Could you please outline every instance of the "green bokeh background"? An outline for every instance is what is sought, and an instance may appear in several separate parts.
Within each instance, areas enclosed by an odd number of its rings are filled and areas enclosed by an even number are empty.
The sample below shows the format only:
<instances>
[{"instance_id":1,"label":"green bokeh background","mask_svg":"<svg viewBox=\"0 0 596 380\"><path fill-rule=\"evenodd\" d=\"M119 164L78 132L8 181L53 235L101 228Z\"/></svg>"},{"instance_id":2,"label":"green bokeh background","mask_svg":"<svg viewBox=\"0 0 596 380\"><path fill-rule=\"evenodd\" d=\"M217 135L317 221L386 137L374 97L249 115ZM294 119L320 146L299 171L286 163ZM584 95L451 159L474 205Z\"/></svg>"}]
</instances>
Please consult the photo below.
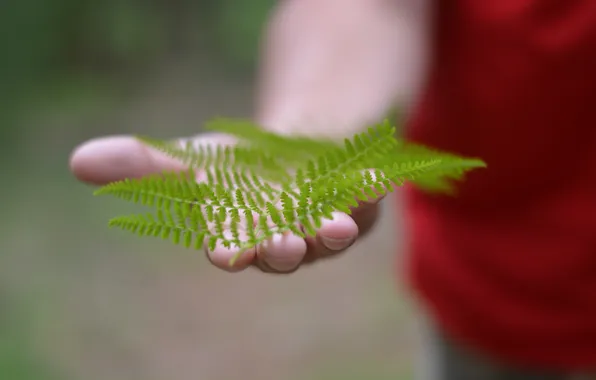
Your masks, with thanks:
<instances>
[{"instance_id":1,"label":"green bokeh background","mask_svg":"<svg viewBox=\"0 0 596 380\"><path fill-rule=\"evenodd\" d=\"M0 379L13 380L183 380L187 379L218 380L216 372L185 376L173 370L168 376L155 374L153 363L185 352L176 342L170 350L166 343L141 341L160 324L150 318L174 296L189 293L176 306L180 315L188 311L185 305L195 302L203 309L227 307L225 302L214 306L211 292L195 294L202 287L228 287L229 304L247 302L241 289L255 287L270 295L250 312L259 317L273 313L284 300L307 302L299 316L310 314L309 322L288 321L288 337L255 347L244 347L238 353L293 348L288 339L296 339L318 326L339 326L336 333L312 339L299 360L296 353L289 362L265 363L259 368L246 365L242 380L286 374L275 378L308 380L355 379L408 379L408 351L401 326L409 311L396 301L388 263L394 251L390 241L375 248L379 260L354 274L363 264L356 259L335 270L334 280L350 285L302 293L309 286L320 286L332 276L323 271L273 286L268 278L226 276L206 266L200 254L189 254L152 241L146 242L106 229L106 219L128 208L117 201L93 199L90 188L75 182L67 170L68 154L82 140L111 133L143 133L163 138L198 133L202 122L212 116L249 116L259 35L274 0L4 0L0 6L0 152L2 176L0 190ZM330 310L317 312L316 308L343 300L351 311L340 318ZM243 310L236 306L218 327L223 341L228 327ZM150 348L164 346L164 353L141 354ZM218 345L196 342L210 354ZM229 347L235 347L236 338L225 338ZM365 330L362 340L351 332Z\"/></svg>"}]
</instances>

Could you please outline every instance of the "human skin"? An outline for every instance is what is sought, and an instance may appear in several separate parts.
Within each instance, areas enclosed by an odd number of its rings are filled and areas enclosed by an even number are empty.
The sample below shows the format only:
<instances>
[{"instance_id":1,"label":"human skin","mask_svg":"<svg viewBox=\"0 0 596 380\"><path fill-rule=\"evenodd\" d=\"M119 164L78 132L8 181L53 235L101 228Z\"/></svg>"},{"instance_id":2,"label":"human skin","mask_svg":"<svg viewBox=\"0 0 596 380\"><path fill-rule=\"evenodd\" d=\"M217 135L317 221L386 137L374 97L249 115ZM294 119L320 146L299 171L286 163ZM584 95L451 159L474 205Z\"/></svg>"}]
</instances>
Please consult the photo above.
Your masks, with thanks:
<instances>
[{"instance_id":1,"label":"human skin","mask_svg":"<svg viewBox=\"0 0 596 380\"><path fill-rule=\"evenodd\" d=\"M397 104L406 105L418 83L423 67L424 53L421 47L424 37L424 23L428 14L428 3L419 0L287 0L279 3L272 13L263 38L255 115L255 120L264 128L277 133L339 138L352 135L380 119ZM252 267L271 273L292 273L303 264L337 256L373 228L379 213L379 199L362 203L349 214L337 212L331 220L325 220L315 237L301 238L290 233L278 236L246 252L230 267L229 260L237 252L220 246L206 254L212 264L225 271L236 272ZM81 182L99 185L126 178L136 178L167 170L185 170L183 164L143 145L130 136L108 136L90 140L77 147L70 157L70 169ZM197 143L229 144L234 142L227 136L216 134L203 134L190 139Z\"/></svg>"}]
</instances>

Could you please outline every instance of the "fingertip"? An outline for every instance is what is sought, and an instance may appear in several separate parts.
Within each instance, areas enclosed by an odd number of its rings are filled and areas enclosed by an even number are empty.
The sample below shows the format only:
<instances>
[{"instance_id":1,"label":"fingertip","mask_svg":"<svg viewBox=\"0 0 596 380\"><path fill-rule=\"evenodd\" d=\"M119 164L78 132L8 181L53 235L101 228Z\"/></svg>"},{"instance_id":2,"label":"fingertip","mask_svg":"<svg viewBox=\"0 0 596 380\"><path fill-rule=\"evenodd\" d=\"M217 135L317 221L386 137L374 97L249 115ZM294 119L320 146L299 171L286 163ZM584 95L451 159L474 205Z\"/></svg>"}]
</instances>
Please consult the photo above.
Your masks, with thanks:
<instances>
[{"instance_id":1,"label":"fingertip","mask_svg":"<svg viewBox=\"0 0 596 380\"><path fill-rule=\"evenodd\" d=\"M228 272L238 272L243 270L250 266L256 255L256 251L254 248L248 249L238 255L239 251L237 247L225 247L221 242L217 242L215 250L211 251L204 247L210 262L218 268ZM235 261L232 263L232 258Z\"/></svg>"},{"instance_id":2,"label":"fingertip","mask_svg":"<svg viewBox=\"0 0 596 380\"><path fill-rule=\"evenodd\" d=\"M94 182L92 176L88 175L90 174L88 169L91 165L90 164L90 157L88 153L88 146L93 144L93 141L89 141L78 145L71 153L69 157L69 168L71 172L77 179L83 182L92 183Z\"/></svg>"},{"instance_id":3,"label":"fingertip","mask_svg":"<svg viewBox=\"0 0 596 380\"><path fill-rule=\"evenodd\" d=\"M133 137L129 136L111 136L100 138L92 139L76 147L71 154L69 160L70 170L77 179L83 182L95 185L101 185L126 178L139 177L165 170L183 170L184 166L179 162L147 147Z\"/></svg>"},{"instance_id":4,"label":"fingertip","mask_svg":"<svg viewBox=\"0 0 596 380\"><path fill-rule=\"evenodd\" d=\"M95 138L85 142L76 147L71 154L69 163L70 169L76 178L83 182L99 185L111 182L122 178L125 172L130 172L130 167L135 164L131 162L134 157L139 155L139 149L132 137L124 136L110 136L112 137Z\"/></svg>"},{"instance_id":5,"label":"fingertip","mask_svg":"<svg viewBox=\"0 0 596 380\"><path fill-rule=\"evenodd\" d=\"M257 258L275 271L284 272L290 272L296 269L300 265L303 260L307 250L307 245L304 239L291 233L277 234L260 246L257 251Z\"/></svg>"},{"instance_id":6,"label":"fingertip","mask_svg":"<svg viewBox=\"0 0 596 380\"><path fill-rule=\"evenodd\" d=\"M358 226L351 216L341 212L332 212L332 219L324 219L320 228L317 233L321 238L333 241L346 241L355 240L359 232Z\"/></svg>"}]
</instances>

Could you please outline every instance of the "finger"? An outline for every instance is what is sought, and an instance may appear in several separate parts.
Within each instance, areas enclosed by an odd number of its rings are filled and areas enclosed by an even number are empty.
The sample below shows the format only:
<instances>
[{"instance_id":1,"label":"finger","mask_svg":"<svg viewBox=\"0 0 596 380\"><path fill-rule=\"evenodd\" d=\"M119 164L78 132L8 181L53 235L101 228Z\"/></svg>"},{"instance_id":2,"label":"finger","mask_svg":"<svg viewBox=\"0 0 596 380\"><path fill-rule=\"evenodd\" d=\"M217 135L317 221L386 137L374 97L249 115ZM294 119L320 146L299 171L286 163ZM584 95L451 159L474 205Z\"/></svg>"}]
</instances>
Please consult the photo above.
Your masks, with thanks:
<instances>
[{"instance_id":1,"label":"finger","mask_svg":"<svg viewBox=\"0 0 596 380\"><path fill-rule=\"evenodd\" d=\"M136 178L166 170L178 171L186 169L182 163L162 153L147 146L131 136L112 136L89 140L76 148L70 156L70 168L75 177L81 181L96 185L100 185L127 178Z\"/></svg>"},{"instance_id":2,"label":"finger","mask_svg":"<svg viewBox=\"0 0 596 380\"><path fill-rule=\"evenodd\" d=\"M302 262L311 262L317 259L331 256L342 252L354 244L359 235L368 232L375 223L379 212L378 202L384 198L384 193L373 190L377 196L364 200L360 200L358 206L351 210L351 215L340 212L334 212L331 219L324 219L316 237L311 236L303 239L293 235L286 235L287 241L282 245L272 241L270 246L264 246L261 250L257 250L257 264L261 270L286 273L296 270ZM302 251L306 247L306 252Z\"/></svg>"},{"instance_id":3,"label":"finger","mask_svg":"<svg viewBox=\"0 0 596 380\"><path fill-rule=\"evenodd\" d=\"M227 247L220 241L217 242L215 247L212 251L207 248L207 240L204 241L204 250L210 262L215 266L223 270L230 272L236 272L244 270L255 260L256 250L255 248L248 249L240 252L238 247L235 246ZM244 230L238 230L238 237L240 241L247 241L247 235ZM222 233L226 239L231 240L234 238L234 234L229 230L227 230Z\"/></svg>"},{"instance_id":4,"label":"finger","mask_svg":"<svg viewBox=\"0 0 596 380\"><path fill-rule=\"evenodd\" d=\"M95 185L100 185L127 178L137 178L166 171L180 171L188 169L185 164L161 152L150 147L131 136L111 136L87 141L76 148L70 156L70 168L78 180ZM195 137L178 140L181 147L185 146L188 141L192 141L194 146L201 145L214 145L218 144L229 145L234 142L231 136L217 133L207 133Z\"/></svg>"},{"instance_id":5,"label":"finger","mask_svg":"<svg viewBox=\"0 0 596 380\"><path fill-rule=\"evenodd\" d=\"M255 265L264 272L286 273L290 273L298 269L305 256L307 250L307 246L304 239L291 233L273 235L271 239L257 247Z\"/></svg>"},{"instance_id":6,"label":"finger","mask_svg":"<svg viewBox=\"0 0 596 380\"><path fill-rule=\"evenodd\" d=\"M350 247L356 240L359 234L359 228L353 218L346 214L341 212L334 212L331 219L324 219L320 228L317 232L316 237L307 237L306 240L308 247L307 260L310 261L319 258L339 253Z\"/></svg>"},{"instance_id":7,"label":"finger","mask_svg":"<svg viewBox=\"0 0 596 380\"><path fill-rule=\"evenodd\" d=\"M351 213L350 215L358 227L360 237L361 236L369 232L370 230L375 224L378 218L380 211L379 203L385 198L388 190L384 185L382 189L377 189L371 185L370 189L374 195L374 197L368 192L363 192L368 198L364 200L358 199L358 205L351 209ZM376 175L374 171L371 171L373 182L376 178Z\"/></svg>"},{"instance_id":8,"label":"finger","mask_svg":"<svg viewBox=\"0 0 596 380\"><path fill-rule=\"evenodd\" d=\"M205 251L210 262L218 268L228 272L239 272L249 267L255 258L256 252L255 248L249 249L243 252L236 260L232 266L230 263L232 258L233 258L238 254L238 250L235 247L227 248L218 243L216 247L213 251L209 251L206 247Z\"/></svg>"},{"instance_id":9,"label":"finger","mask_svg":"<svg viewBox=\"0 0 596 380\"><path fill-rule=\"evenodd\" d=\"M383 199L384 199L388 190L385 186L382 186L382 191L380 191L373 186L371 184L369 187L370 191L364 191L363 188L362 193L365 199L357 198L358 205L351 210L357 209L361 207L367 207L371 205L375 205L379 203ZM374 170L369 170L373 182L376 180L377 176ZM371 191L375 195L372 196Z\"/></svg>"},{"instance_id":10,"label":"finger","mask_svg":"<svg viewBox=\"0 0 596 380\"><path fill-rule=\"evenodd\" d=\"M359 207L353 209L350 216L356 224L358 226L359 236L363 236L370 231L377 221L380 214L380 207L379 203L373 202L375 203L369 203L363 204Z\"/></svg>"}]
</instances>

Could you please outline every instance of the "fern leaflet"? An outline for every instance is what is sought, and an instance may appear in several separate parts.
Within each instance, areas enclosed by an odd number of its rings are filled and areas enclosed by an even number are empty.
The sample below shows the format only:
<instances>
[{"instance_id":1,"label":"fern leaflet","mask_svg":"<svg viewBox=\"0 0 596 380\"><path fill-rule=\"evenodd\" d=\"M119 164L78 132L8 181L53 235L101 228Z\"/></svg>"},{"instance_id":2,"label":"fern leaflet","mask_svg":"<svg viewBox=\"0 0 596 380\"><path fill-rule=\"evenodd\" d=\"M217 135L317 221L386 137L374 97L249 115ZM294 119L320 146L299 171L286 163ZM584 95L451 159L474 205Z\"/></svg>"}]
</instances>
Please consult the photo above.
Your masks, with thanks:
<instances>
[{"instance_id":1,"label":"fern leaflet","mask_svg":"<svg viewBox=\"0 0 596 380\"><path fill-rule=\"evenodd\" d=\"M302 237L315 235L323 220L330 217L335 210L350 214L360 201L374 199L409 181L427 189L450 192L450 180L460 180L468 170L486 166L481 160L461 157L415 145L399 143L395 137L395 128L386 122L346 140L342 144L299 137L281 136L266 132L248 122L216 119L207 126L211 129L234 135L239 141L235 146L184 146L148 138L140 139L145 143L187 164L190 170L180 173L162 173L138 179L127 179L109 184L97 190L95 195L111 195L152 208L154 212L143 215L130 215L113 218L108 224L144 236L157 236L188 247L215 249L217 243L229 248L238 248L238 253L231 261L232 265L242 252L266 241L276 235L290 232ZM205 181L196 182L197 171L205 174Z\"/></svg>"}]
</instances>

